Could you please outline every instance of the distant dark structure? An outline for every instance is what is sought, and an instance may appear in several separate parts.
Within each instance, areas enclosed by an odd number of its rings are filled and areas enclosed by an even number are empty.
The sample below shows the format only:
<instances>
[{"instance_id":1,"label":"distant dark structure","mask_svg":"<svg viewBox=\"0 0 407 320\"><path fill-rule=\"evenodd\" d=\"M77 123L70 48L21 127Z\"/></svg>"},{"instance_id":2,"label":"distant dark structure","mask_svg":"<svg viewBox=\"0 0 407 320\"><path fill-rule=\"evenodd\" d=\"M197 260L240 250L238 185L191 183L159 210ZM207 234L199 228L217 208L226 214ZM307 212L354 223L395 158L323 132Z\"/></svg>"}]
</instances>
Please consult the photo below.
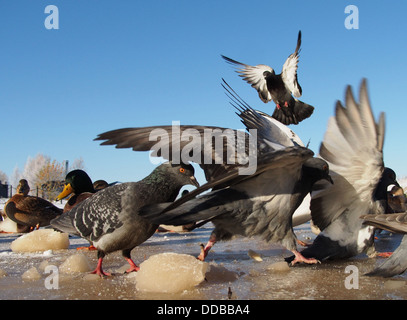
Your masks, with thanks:
<instances>
[{"instance_id":1,"label":"distant dark structure","mask_svg":"<svg viewBox=\"0 0 407 320\"><path fill-rule=\"evenodd\" d=\"M10 186L6 183L7 184L2 184L0 181L0 198L8 198L9 196L9 191L8 193L9 187Z\"/></svg>"}]
</instances>

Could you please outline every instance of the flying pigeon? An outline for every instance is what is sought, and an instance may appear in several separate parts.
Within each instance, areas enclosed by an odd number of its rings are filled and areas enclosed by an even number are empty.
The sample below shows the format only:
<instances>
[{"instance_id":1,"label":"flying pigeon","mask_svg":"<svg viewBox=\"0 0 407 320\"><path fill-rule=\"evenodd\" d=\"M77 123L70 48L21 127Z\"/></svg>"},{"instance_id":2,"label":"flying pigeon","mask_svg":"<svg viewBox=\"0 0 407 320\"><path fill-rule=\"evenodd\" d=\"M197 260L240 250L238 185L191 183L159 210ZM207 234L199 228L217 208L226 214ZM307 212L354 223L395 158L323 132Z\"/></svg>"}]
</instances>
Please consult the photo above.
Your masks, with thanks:
<instances>
[{"instance_id":1,"label":"flying pigeon","mask_svg":"<svg viewBox=\"0 0 407 320\"><path fill-rule=\"evenodd\" d=\"M385 260L385 262L365 275L372 276L390 277L404 273L407 269L407 236L404 236L399 246L389 258ZM386 214L372 215L364 215L360 217L364 220L363 224L372 226L395 233L407 234L407 212L401 213Z\"/></svg>"},{"instance_id":2,"label":"flying pigeon","mask_svg":"<svg viewBox=\"0 0 407 320\"><path fill-rule=\"evenodd\" d=\"M320 147L320 157L328 163L334 184L320 184L316 187L323 189L312 194L311 207L311 213L313 222L321 231L311 246L301 252L305 257L319 259L317 260L348 258L364 252L375 254L373 243L374 227L363 225L360 215L384 213L386 208L387 192L388 185L398 185L394 172L390 169L384 167L383 158L383 147L385 127L384 113L381 113L378 123L375 121L369 101L366 80L363 80L360 89L359 104L355 100L350 86L347 87L344 107L339 100L336 105L335 116L330 119L324 139ZM289 261L296 257L292 257L285 260Z\"/></svg>"},{"instance_id":3,"label":"flying pigeon","mask_svg":"<svg viewBox=\"0 0 407 320\"><path fill-rule=\"evenodd\" d=\"M297 256L293 262L317 263L316 259L304 259L296 249L296 239L292 226L292 215L303 199L311 190L314 183L321 179L330 179L328 166L324 160L313 158L313 151L299 145L290 138L285 137L276 126L247 105L235 92L228 90L230 95L236 107L240 108L240 116L247 129L256 129L256 171L248 176L239 174L242 165L229 166L226 170L224 164L208 164L201 166L209 178L206 184L194 190L171 205L167 204L146 206L139 211L141 215L154 224L184 225L198 221L204 221L211 220L216 226L204 251L205 256L216 241L229 239L233 234L241 234L247 236L257 235L270 242L278 242L293 252ZM118 130L100 135L97 139L107 140L102 144L116 144L116 147L132 147L134 151L149 150L152 146L152 142L148 140L148 134L153 128L134 128ZM202 132L206 128L195 126L183 126L181 131L192 129ZM174 149L174 141L171 136L165 141ZM263 130L261 123L266 124L274 130ZM213 191L199 197L195 196L209 189ZM207 153L212 154L213 149L209 149ZM194 139L199 142L203 139ZM284 146L283 142L290 146Z\"/></svg>"},{"instance_id":4,"label":"flying pigeon","mask_svg":"<svg viewBox=\"0 0 407 320\"><path fill-rule=\"evenodd\" d=\"M69 211L51 221L51 226L55 229L82 237L93 243L98 251L98 263L96 269L92 272L102 276L110 275L102 270L102 260L106 254L120 250L130 266L127 272L136 271L140 268L131 260L131 250L151 237L154 233L158 226L139 216L139 209L143 206L150 204L164 202L170 202L175 200L182 186L190 184L199 186L194 176L194 167L189 164L181 164L177 165L167 162L154 169L152 173L140 181L117 184L106 188L99 191L92 196L78 204Z\"/></svg>"},{"instance_id":5,"label":"flying pigeon","mask_svg":"<svg viewBox=\"0 0 407 320\"><path fill-rule=\"evenodd\" d=\"M287 59L283 66L281 74L276 74L272 68L263 64L252 66L242 63L222 55L222 59L238 68L237 71L241 77L257 90L260 98L265 103L267 103L272 100L277 105L272 116L279 121L286 125L292 124L296 124L309 117L313 114L314 107L296 99L302 96L302 89L298 82L297 72L301 42L301 31L299 31L296 50Z\"/></svg>"}]
</instances>

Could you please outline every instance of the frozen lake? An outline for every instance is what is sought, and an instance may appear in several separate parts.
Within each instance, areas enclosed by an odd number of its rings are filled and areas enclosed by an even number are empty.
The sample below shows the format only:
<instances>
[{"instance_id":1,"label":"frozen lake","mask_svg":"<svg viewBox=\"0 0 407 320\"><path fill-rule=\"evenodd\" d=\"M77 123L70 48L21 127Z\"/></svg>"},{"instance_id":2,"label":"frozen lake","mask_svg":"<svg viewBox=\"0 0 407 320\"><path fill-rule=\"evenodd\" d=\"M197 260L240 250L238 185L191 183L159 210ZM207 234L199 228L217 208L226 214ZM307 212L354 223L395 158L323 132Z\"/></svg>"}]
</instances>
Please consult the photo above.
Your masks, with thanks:
<instances>
[{"instance_id":1,"label":"frozen lake","mask_svg":"<svg viewBox=\"0 0 407 320\"><path fill-rule=\"evenodd\" d=\"M70 237L70 245L68 250L42 253L15 253L10 250L10 245L20 234L4 234L0 235L0 269L8 274L0 278L0 299L24 300L31 299L63 300L67 299L94 300L130 299L135 300L179 299L186 300L227 300L229 287L232 293L232 299L247 300L295 300L360 299L364 300L377 299L383 300L396 299L407 299L407 279L405 275L389 279L365 277L363 274L373 269L383 258L369 258L362 256L346 261L338 262L327 262L313 266L298 265L285 272L278 272L270 270L269 266L292 254L278 245L270 245L258 239L250 238L237 238L231 241L217 243L206 258L213 269L206 274L206 280L194 289L175 294L137 292L133 276L120 273L123 266L127 264L119 252L108 255L104 260L104 270L115 274L109 278L88 280L85 272L72 275L59 274L58 289L47 289L46 283L48 274L42 274L39 280L22 280L22 274L33 266L39 269L41 263L46 260L51 265L59 266L68 257L77 252L77 247L89 245L87 241L77 237ZM157 233L145 243L132 251L133 260L138 264L155 254L166 252L186 253L197 257L200 250L199 243L206 243L212 230L212 224L188 233ZM377 241L379 251L395 250L402 236L382 233ZM308 223L295 228L298 239L310 242L316 237L310 230ZM83 251L94 268L97 262L96 251ZM252 259L248 256L249 249L261 254L263 261L259 262ZM349 287L349 276L353 276Z\"/></svg>"}]
</instances>

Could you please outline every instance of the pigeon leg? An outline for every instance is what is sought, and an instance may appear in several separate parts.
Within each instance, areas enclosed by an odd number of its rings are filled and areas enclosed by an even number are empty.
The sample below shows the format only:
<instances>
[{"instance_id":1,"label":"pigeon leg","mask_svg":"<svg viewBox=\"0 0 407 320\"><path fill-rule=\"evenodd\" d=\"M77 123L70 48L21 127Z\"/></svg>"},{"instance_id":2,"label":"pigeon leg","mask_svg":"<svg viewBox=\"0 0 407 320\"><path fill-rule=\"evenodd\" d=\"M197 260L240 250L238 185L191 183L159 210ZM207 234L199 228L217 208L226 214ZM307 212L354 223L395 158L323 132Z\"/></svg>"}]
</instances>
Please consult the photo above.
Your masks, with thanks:
<instances>
[{"instance_id":1,"label":"pigeon leg","mask_svg":"<svg viewBox=\"0 0 407 320\"><path fill-rule=\"evenodd\" d=\"M387 258L392 257L390 256L394 253L392 252L379 252L381 253L377 253L376 256L383 257L383 258Z\"/></svg>"},{"instance_id":2,"label":"pigeon leg","mask_svg":"<svg viewBox=\"0 0 407 320\"><path fill-rule=\"evenodd\" d=\"M131 258L131 250L123 250L122 253L123 256L129 264L130 266L130 268L126 270L126 273L129 273L135 271L137 272L140 268L135 264Z\"/></svg>"},{"instance_id":3,"label":"pigeon leg","mask_svg":"<svg viewBox=\"0 0 407 320\"><path fill-rule=\"evenodd\" d=\"M208 254L208 253L213 246L216 242L216 239L213 239L211 236L211 238L205 246L202 243L201 246L201 252L197 259L201 261L205 261L204 260Z\"/></svg>"},{"instance_id":4,"label":"pigeon leg","mask_svg":"<svg viewBox=\"0 0 407 320\"><path fill-rule=\"evenodd\" d=\"M107 276L111 276L111 274L109 273L104 272L102 268L102 263L103 257L99 257L97 266L95 270L90 273L92 274L96 274L100 276L101 277Z\"/></svg>"},{"instance_id":5,"label":"pigeon leg","mask_svg":"<svg viewBox=\"0 0 407 320\"><path fill-rule=\"evenodd\" d=\"M279 111L281 108L279 104L276 104L276 107Z\"/></svg>"},{"instance_id":6,"label":"pigeon leg","mask_svg":"<svg viewBox=\"0 0 407 320\"><path fill-rule=\"evenodd\" d=\"M296 240L298 244L304 247L310 246L310 244L309 244L304 241L298 239Z\"/></svg>"},{"instance_id":7,"label":"pigeon leg","mask_svg":"<svg viewBox=\"0 0 407 320\"><path fill-rule=\"evenodd\" d=\"M284 107L288 107L288 102L286 100L284 103Z\"/></svg>"},{"instance_id":8,"label":"pigeon leg","mask_svg":"<svg viewBox=\"0 0 407 320\"><path fill-rule=\"evenodd\" d=\"M293 261L291 263L292 266L298 263L302 262L308 264L313 264L320 263L320 261L314 258L306 258L299 252L295 250L291 251L294 253L295 257Z\"/></svg>"},{"instance_id":9,"label":"pigeon leg","mask_svg":"<svg viewBox=\"0 0 407 320\"><path fill-rule=\"evenodd\" d=\"M131 267L124 272L129 273L135 271L136 271L136 272L140 270L140 267L139 267L133 262L131 258L125 258L130 265L130 266Z\"/></svg>"}]
</instances>

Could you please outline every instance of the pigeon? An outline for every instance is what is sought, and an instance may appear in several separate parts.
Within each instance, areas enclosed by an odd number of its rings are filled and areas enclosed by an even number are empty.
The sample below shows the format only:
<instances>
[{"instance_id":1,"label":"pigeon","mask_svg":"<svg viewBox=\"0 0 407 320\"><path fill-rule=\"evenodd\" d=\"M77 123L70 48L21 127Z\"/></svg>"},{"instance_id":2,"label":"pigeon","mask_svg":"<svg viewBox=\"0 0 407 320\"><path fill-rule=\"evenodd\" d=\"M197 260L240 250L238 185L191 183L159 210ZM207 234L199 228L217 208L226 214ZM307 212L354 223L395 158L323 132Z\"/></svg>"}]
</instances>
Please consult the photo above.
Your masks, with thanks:
<instances>
[{"instance_id":1,"label":"pigeon","mask_svg":"<svg viewBox=\"0 0 407 320\"><path fill-rule=\"evenodd\" d=\"M370 272L365 275L369 276L375 276L390 277L404 273L407 269L407 237L405 234L399 246L389 258L385 260L385 262ZM386 214L370 215L365 215L361 216L364 225L368 225L389 231L394 233L407 234L407 212L401 213Z\"/></svg>"},{"instance_id":2,"label":"pigeon","mask_svg":"<svg viewBox=\"0 0 407 320\"><path fill-rule=\"evenodd\" d=\"M383 147L385 128L384 112L380 114L379 121L375 121L368 97L367 82L364 78L360 87L359 102L356 102L350 86L346 88L345 107L338 101L336 105L335 116L330 118L323 142L321 143L319 156L329 164L333 184L320 183L315 187L322 190L314 192L312 196L310 209L313 223L321 230L312 245L301 251L304 257L317 259L321 261L328 259L342 259L351 257L365 252L369 255L377 254L374 249L373 243L374 227L363 225L360 216L368 214L377 214L385 212L387 196L386 192L389 185L398 185L393 170L384 167L383 156ZM296 258L292 255L287 261Z\"/></svg>"},{"instance_id":3,"label":"pigeon","mask_svg":"<svg viewBox=\"0 0 407 320\"><path fill-rule=\"evenodd\" d=\"M82 237L93 243L98 252L98 263L96 268L93 272L102 277L111 275L103 271L102 262L105 255L115 251L121 250L124 257L130 265L128 272L140 270L131 258L131 250L151 237L154 233L158 226L139 216L139 209L143 206L155 203L174 201L182 187L189 184L199 186L194 174L194 167L190 164L174 164L166 162L154 169L150 175L137 182L130 182L118 184L102 189L87 199L78 204L69 211L51 221L51 226L55 229Z\"/></svg>"},{"instance_id":4,"label":"pigeon","mask_svg":"<svg viewBox=\"0 0 407 320\"><path fill-rule=\"evenodd\" d=\"M286 125L293 124L297 124L312 115L314 107L297 99L302 96L302 89L298 82L297 72L301 42L301 31L299 31L296 50L287 59L284 64L281 73L276 75L275 71L270 67L263 64L252 66L242 63L222 55L223 59L237 68L237 71L241 77L257 90L260 98L265 104L272 100L277 105L272 116L279 121Z\"/></svg>"},{"instance_id":5,"label":"pigeon","mask_svg":"<svg viewBox=\"0 0 407 320\"><path fill-rule=\"evenodd\" d=\"M202 261L216 241L229 239L235 234L250 236L257 235L270 242L278 242L293 252L296 256L295 262L316 263L316 259L304 259L296 249L296 239L292 226L292 215L303 199L311 190L314 183L322 178L330 181L328 165L323 159L313 158L314 153L283 134L280 129L249 106L229 87L229 94L238 110L242 121L251 135L256 133L256 171L248 175L240 174L241 165L237 164L233 166L223 163L200 164L206 174L208 182L171 204L158 204L142 207L139 214L154 224L183 225L200 221L211 221L216 226L204 251ZM98 140L107 140L101 144L114 144L118 147L130 147L137 151L147 151L155 145L148 139L149 133L155 127L120 129L99 135ZM190 129L194 129L201 134L212 127L184 126L179 129L183 132ZM165 140L172 148L181 146L174 143L173 132L168 126L163 128L172 135ZM206 151L201 157L213 155L213 148ZM198 197L197 195L209 189L212 191ZM195 139L195 144L202 143L203 139ZM270 128L265 131L261 124L265 124ZM237 130L225 129L233 132L237 135ZM170 158L173 152L164 154ZM240 149L244 154L248 149Z\"/></svg>"}]
</instances>

